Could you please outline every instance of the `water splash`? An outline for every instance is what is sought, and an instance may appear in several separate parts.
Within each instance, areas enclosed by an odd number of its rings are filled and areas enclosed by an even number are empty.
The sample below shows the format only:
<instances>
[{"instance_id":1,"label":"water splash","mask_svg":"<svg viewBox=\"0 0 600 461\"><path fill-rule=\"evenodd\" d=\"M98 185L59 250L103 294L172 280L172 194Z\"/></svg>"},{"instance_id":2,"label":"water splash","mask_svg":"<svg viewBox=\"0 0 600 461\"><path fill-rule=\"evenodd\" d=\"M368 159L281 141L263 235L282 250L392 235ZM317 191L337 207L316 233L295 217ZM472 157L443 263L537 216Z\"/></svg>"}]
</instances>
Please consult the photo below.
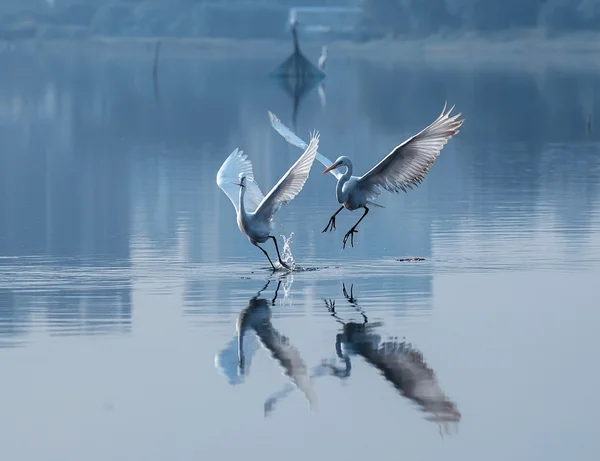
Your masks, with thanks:
<instances>
[{"instance_id":1,"label":"water splash","mask_svg":"<svg viewBox=\"0 0 600 461\"><path fill-rule=\"evenodd\" d=\"M291 289L294 279L293 272L291 272L285 279L283 282L282 286L283 292L283 300L281 301L284 301L291 305L291 301L290 297L291 293Z\"/></svg>"},{"instance_id":2,"label":"water splash","mask_svg":"<svg viewBox=\"0 0 600 461\"><path fill-rule=\"evenodd\" d=\"M284 235L280 235L284 242L282 254L282 260L287 264L293 269L295 268L295 263L291 249L293 233L293 231L288 238Z\"/></svg>"}]
</instances>

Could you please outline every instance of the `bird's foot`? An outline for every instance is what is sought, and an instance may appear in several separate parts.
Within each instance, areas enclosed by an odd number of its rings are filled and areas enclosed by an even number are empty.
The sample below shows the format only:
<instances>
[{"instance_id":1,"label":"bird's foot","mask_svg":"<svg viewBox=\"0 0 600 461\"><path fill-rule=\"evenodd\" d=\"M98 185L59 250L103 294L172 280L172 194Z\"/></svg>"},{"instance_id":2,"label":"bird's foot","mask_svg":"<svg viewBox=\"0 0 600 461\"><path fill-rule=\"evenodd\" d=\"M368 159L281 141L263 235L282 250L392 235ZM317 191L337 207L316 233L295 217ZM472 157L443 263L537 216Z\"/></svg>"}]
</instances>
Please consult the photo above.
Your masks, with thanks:
<instances>
[{"instance_id":1,"label":"bird's foot","mask_svg":"<svg viewBox=\"0 0 600 461\"><path fill-rule=\"evenodd\" d=\"M285 268L289 271L291 271L292 270L290 266L284 262L280 260L279 262L281 265L281 266Z\"/></svg>"},{"instance_id":2,"label":"bird's foot","mask_svg":"<svg viewBox=\"0 0 600 461\"><path fill-rule=\"evenodd\" d=\"M350 237L350 241L352 248L353 246L353 239L354 233L357 233L358 231L357 229L353 228L351 228L345 235L343 241L343 248L344 250L348 240L349 236Z\"/></svg>"},{"instance_id":3,"label":"bird's foot","mask_svg":"<svg viewBox=\"0 0 600 461\"><path fill-rule=\"evenodd\" d=\"M329 221L327 225L322 232L323 233L327 232L329 230L330 232L336 229L335 220L335 216L332 216Z\"/></svg>"}]
</instances>

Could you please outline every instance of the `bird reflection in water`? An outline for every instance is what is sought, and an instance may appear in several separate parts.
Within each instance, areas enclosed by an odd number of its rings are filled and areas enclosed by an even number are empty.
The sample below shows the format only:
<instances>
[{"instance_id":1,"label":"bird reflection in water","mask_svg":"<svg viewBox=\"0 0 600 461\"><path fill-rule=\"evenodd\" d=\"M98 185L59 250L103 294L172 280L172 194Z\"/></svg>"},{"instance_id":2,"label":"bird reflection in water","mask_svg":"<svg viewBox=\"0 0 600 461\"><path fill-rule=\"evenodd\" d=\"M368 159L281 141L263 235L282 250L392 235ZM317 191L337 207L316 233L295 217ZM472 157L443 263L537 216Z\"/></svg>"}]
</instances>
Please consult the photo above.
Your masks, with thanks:
<instances>
[{"instance_id":1,"label":"bird reflection in water","mask_svg":"<svg viewBox=\"0 0 600 461\"><path fill-rule=\"evenodd\" d=\"M232 354L231 341L225 349L218 353L215 359L216 366L228 377L234 375L240 377L247 375L251 359L256 350L254 336L245 334L253 330L262 347L268 351L284 370L285 375L289 377L296 387L301 390L309 402L311 409L316 405L316 397L311 380L308 375L308 369L298 350L290 343L289 338L277 331L272 324L271 319L272 312L270 306L274 305L283 279L279 279L273 299L269 300L260 297L261 293L269 286L271 280L267 281L266 285L253 297L248 301L248 306L243 309L238 316L236 324L237 336L237 365L232 367L231 358ZM237 384L236 379L234 383L230 378L230 384Z\"/></svg>"},{"instance_id":2,"label":"bird reflection in water","mask_svg":"<svg viewBox=\"0 0 600 461\"><path fill-rule=\"evenodd\" d=\"M353 294L353 285L348 293L344 283L343 294L346 299L362 316L363 322L346 322L339 317L335 309L335 300L325 300L326 306L331 315L342 325L342 332L337 334L335 348L337 357L344 365L338 366L334 360L325 360L312 371L311 378L329 375L345 380L350 377L352 369L351 356L360 356L368 363L377 369L402 395L415 403L427 414L426 419L438 423L440 434L449 433L450 423L458 424L461 418L461 414L454 403L448 399L440 387L434 372L426 363L421 352L405 341L399 341L395 338L383 342L375 330L383 324L379 322L369 322L366 314L358 304ZM289 393L278 392L268 399L265 405L273 408L276 402Z\"/></svg>"}]
</instances>

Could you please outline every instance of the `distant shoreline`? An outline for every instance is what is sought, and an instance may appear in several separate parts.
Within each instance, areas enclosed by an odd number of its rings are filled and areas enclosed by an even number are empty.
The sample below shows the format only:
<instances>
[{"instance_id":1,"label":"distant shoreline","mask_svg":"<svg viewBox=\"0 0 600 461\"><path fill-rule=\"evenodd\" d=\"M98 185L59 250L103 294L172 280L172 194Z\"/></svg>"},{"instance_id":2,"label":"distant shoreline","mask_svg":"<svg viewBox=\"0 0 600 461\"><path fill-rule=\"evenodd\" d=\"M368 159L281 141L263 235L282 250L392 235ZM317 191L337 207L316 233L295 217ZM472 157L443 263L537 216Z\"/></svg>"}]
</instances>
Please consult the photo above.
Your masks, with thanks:
<instances>
[{"instance_id":1,"label":"distant shoreline","mask_svg":"<svg viewBox=\"0 0 600 461\"><path fill-rule=\"evenodd\" d=\"M327 44L329 59L333 61L338 58L354 58L388 62L417 61L479 63L477 62L500 63L510 61L581 65L600 65L600 33L579 33L553 38L548 38L536 33L507 35L496 38L483 36L437 37L418 39L381 40L359 43L350 41L318 42L314 40L301 42L302 49L309 59L316 61L322 45ZM58 52L62 54L80 51L97 53L101 56L112 56L153 53L157 42L161 42L161 57L183 57L192 54L201 59L264 59L285 58L292 50L291 40L244 40L215 38L133 37L91 37L79 40L65 39L26 40L13 42L11 52L49 53ZM0 42L0 55L7 52L9 44Z\"/></svg>"}]
</instances>

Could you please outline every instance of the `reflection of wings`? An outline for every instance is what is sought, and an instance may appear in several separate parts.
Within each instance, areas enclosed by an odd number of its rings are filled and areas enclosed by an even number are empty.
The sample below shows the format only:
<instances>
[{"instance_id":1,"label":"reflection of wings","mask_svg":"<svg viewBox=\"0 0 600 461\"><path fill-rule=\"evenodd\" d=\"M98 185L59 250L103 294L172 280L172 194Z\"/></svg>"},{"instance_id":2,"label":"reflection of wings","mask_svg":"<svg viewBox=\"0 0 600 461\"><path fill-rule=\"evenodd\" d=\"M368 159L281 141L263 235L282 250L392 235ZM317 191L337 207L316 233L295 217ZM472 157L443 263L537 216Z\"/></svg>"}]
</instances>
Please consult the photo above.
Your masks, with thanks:
<instances>
[{"instance_id":1,"label":"reflection of wings","mask_svg":"<svg viewBox=\"0 0 600 461\"><path fill-rule=\"evenodd\" d=\"M264 404L264 412L265 416L269 416L269 414L273 412L277 403L286 397L296 389L296 387L290 384L286 384L280 391L275 392L268 398L266 400ZM330 373L331 365L325 361L320 365L314 367L312 372L310 376L310 380L324 376Z\"/></svg>"},{"instance_id":2,"label":"reflection of wings","mask_svg":"<svg viewBox=\"0 0 600 461\"><path fill-rule=\"evenodd\" d=\"M215 366L228 380L229 384L234 385L242 383L245 375L249 374L250 367L252 358L259 347L258 340L252 335L246 335L244 339L243 349L242 353L244 358L244 366L239 368L239 362L240 358L238 354L239 336L237 335L230 340L224 348L215 355Z\"/></svg>"},{"instance_id":3,"label":"reflection of wings","mask_svg":"<svg viewBox=\"0 0 600 461\"><path fill-rule=\"evenodd\" d=\"M289 339L275 330L269 321L266 321L254 326L256 333L264 347L269 350L271 354L280 364L284 369L286 375L290 377L296 386L304 393L312 408L316 402L316 396L310 379L307 372L307 367L299 352L294 346L289 343Z\"/></svg>"},{"instance_id":4,"label":"reflection of wings","mask_svg":"<svg viewBox=\"0 0 600 461\"><path fill-rule=\"evenodd\" d=\"M421 409L431 415L426 419L441 423L456 422L460 421L461 415L455 404L446 397L438 383L433 370L425 363L422 353L412 347L409 343L403 342L389 341L381 344L378 348L374 348L369 344L356 345L357 352L380 371L388 381L392 383L399 392L419 405Z\"/></svg>"}]
</instances>

